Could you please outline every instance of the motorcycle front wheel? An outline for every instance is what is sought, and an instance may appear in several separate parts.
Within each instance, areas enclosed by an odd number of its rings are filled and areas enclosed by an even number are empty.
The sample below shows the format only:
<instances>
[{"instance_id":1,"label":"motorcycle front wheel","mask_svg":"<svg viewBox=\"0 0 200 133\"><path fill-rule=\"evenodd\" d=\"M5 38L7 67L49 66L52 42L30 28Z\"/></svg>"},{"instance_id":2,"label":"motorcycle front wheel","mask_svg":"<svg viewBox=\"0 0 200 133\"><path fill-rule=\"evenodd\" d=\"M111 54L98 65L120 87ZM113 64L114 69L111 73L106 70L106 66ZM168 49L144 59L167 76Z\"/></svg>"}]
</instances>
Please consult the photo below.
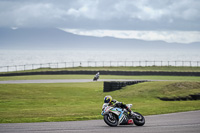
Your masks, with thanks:
<instances>
[{"instance_id":1,"label":"motorcycle front wheel","mask_svg":"<svg viewBox=\"0 0 200 133\"><path fill-rule=\"evenodd\" d=\"M116 127L118 125L118 121L117 116L112 113L104 115L104 120L106 124L112 127Z\"/></svg>"},{"instance_id":2,"label":"motorcycle front wheel","mask_svg":"<svg viewBox=\"0 0 200 133\"><path fill-rule=\"evenodd\" d=\"M145 119L140 113L136 112L134 113L137 114L133 116L133 120L135 125L139 126L143 126L145 123Z\"/></svg>"}]
</instances>

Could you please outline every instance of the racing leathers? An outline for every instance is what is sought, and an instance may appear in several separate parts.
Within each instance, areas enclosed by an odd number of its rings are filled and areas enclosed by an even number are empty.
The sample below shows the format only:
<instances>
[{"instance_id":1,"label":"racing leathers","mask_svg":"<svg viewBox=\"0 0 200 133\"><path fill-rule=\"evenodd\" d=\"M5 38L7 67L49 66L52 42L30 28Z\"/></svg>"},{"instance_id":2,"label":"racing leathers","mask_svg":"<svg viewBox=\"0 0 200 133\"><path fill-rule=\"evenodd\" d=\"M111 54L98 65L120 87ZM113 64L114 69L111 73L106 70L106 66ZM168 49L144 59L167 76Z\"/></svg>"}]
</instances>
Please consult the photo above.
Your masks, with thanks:
<instances>
[{"instance_id":1,"label":"racing leathers","mask_svg":"<svg viewBox=\"0 0 200 133\"><path fill-rule=\"evenodd\" d=\"M119 107L119 108L126 109L129 113L131 116L133 114L132 110L127 106L125 106L127 105L121 102L116 101L118 100L113 99L108 105L108 106L112 106Z\"/></svg>"}]
</instances>

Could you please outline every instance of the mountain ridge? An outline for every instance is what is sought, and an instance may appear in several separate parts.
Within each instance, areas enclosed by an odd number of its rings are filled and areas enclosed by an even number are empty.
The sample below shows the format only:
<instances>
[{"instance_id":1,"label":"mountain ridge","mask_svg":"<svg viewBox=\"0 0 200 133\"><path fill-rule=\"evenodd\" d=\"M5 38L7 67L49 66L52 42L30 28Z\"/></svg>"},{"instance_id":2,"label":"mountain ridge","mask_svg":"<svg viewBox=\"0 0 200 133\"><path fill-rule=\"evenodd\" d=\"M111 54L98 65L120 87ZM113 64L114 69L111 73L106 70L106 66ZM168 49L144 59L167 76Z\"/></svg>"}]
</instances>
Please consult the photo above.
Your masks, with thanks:
<instances>
[{"instance_id":1,"label":"mountain ridge","mask_svg":"<svg viewBox=\"0 0 200 133\"><path fill-rule=\"evenodd\" d=\"M0 49L70 49L74 50L79 49L111 49L113 50L118 49L118 50L122 49L126 50L135 49L181 49L193 49L200 48L199 44L198 42L194 43L187 44L173 43L169 43L162 41L148 41L136 39L124 39L105 36L106 37L100 37L77 35L72 33L66 32L56 28L47 28L43 29L37 28L21 28L13 30L14 29L4 28L0 28Z\"/></svg>"}]
</instances>

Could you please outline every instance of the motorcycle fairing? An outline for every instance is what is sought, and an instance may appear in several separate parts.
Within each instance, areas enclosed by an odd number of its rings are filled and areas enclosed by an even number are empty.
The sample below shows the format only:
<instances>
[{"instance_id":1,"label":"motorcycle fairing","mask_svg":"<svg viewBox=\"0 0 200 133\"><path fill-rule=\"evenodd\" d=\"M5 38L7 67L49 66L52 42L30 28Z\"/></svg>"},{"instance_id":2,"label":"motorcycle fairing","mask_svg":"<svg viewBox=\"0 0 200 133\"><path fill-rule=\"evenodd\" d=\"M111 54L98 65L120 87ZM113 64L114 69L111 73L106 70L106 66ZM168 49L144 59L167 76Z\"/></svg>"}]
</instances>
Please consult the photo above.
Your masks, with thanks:
<instances>
[{"instance_id":1,"label":"motorcycle fairing","mask_svg":"<svg viewBox=\"0 0 200 133\"><path fill-rule=\"evenodd\" d=\"M108 106L106 107L105 107L102 113L102 115L104 115L111 112L112 113L116 114L118 116L119 122L121 125L126 124L127 124L128 120L127 116L125 115L124 114L124 110L120 108L116 107L112 107Z\"/></svg>"}]
</instances>

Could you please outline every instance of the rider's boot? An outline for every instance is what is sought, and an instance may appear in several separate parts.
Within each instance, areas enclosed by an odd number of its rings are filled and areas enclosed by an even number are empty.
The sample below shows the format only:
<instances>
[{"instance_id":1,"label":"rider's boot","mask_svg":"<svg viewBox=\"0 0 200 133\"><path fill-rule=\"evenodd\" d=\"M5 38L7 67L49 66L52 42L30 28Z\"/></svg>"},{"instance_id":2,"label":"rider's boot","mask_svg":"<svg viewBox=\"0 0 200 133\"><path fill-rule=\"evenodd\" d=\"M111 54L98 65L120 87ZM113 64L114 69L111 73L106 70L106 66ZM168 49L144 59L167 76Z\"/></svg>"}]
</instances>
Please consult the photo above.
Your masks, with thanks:
<instances>
[{"instance_id":1,"label":"rider's boot","mask_svg":"<svg viewBox=\"0 0 200 133\"><path fill-rule=\"evenodd\" d=\"M131 124L129 125L134 124L133 119L133 111L130 111L129 113L129 117L128 124Z\"/></svg>"},{"instance_id":2,"label":"rider's boot","mask_svg":"<svg viewBox=\"0 0 200 133\"><path fill-rule=\"evenodd\" d=\"M130 111L129 114L130 117L134 116L133 115L133 111Z\"/></svg>"},{"instance_id":3,"label":"rider's boot","mask_svg":"<svg viewBox=\"0 0 200 133\"><path fill-rule=\"evenodd\" d=\"M127 109L129 113L129 117L132 118L133 114L133 111L131 109L127 107Z\"/></svg>"}]
</instances>

